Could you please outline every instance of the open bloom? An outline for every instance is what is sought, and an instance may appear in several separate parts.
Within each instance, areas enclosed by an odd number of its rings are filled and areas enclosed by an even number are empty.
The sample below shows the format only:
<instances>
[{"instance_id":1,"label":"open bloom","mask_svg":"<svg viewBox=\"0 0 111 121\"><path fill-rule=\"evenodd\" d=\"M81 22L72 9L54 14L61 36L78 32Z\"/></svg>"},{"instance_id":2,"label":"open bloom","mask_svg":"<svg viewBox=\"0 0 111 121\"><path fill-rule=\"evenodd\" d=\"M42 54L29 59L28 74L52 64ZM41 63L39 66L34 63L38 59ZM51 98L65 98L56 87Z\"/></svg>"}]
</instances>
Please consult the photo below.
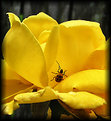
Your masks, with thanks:
<instances>
[{"instance_id":1,"label":"open bloom","mask_svg":"<svg viewBox=\"0 0 111 121\"><path fill-rule=\"evenodd\" d=\"M65 22L59 24L52 18L45 14L41 12L42 13L25 18L22 23L17 16L12 13L8 13L11 26L5 37L3 41L3 52L4 60L2 60L2 68L3 74L2 78L3 82L3 102L3 109L4 113L8 114L12 114L15 109L19 107L19 104L34 103L44 102L55 99L60 100L60 102L64 107L67 106L71 109L74 109L75 111L82 110L90 117L92 112L102 116L107 116L108 111L107 107L108 103L108 82L107 75L108 71L107 66L107 59L106 55L107 47L107 43L103 34L100 27L99 23L82 20L73 20ZM56 71L61 67L63 71L67 70L65 74L67 75L66 78L63 74L63 79L57 83L56 76L60 73ZM38 92L33 92L31 91L36 88ZM58 68L57 62L60 64ZM58 73L55 75L52 73Z\"/></svg>"}]
</instances>

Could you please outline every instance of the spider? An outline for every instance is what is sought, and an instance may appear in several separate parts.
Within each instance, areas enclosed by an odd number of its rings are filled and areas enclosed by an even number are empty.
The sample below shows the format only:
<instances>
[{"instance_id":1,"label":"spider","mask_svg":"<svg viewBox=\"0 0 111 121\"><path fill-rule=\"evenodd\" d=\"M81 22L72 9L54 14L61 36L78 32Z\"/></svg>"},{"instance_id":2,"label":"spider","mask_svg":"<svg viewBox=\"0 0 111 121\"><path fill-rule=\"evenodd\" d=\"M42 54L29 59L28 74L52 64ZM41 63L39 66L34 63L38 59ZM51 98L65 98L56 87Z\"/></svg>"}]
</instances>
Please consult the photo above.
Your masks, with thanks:
<instances>
[{"instance_id":1,"label":"spider","mask_svg":"<svg viewBox=\"0 0 111 121\"><path fill-rule=\"evenodd\" d=\"M57 73L53 72L51 73L56 74L56 77L55 75L51 81L55 79L56 82L60 82L65 79L63 78L64 76L67 77L67 75L65 75L65 72L68 70L63 71L63 69L61 69L61 67L59 63L57 62L59 61L56 61L59 67L57 71Z\"/></svg>"}]
</instances>

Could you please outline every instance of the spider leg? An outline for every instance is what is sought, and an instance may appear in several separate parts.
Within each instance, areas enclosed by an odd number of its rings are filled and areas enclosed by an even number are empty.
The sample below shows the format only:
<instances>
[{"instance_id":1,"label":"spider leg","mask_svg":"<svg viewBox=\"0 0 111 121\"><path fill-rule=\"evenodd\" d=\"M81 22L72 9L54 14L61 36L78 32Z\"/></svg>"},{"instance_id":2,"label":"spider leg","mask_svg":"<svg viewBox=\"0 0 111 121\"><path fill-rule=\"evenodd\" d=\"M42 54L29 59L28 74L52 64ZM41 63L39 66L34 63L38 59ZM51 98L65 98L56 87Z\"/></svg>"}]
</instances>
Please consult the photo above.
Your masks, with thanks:
<instances>
[{"instance_id":1,"label":"spider leg","mask_svg":"<svg viewBox=\"0 0 111 121\"><path fill-rule=\"evenodd\" d=\"M69 77L64 73L68 70L65 70L63 74L65 77Z\"/></svg>"},{"instance_id":2,"label":"spider leg","mask_svg":"<svg viewBox=\"0 0 111 121\"><path fill-rule=\"evenodd\" d=\"M67 77L69 76L65 75L63 75Z\"/></svg>"},{"instance_id":3,"label":"spider leg","mask_svg":"<svg viewBox=\"0 0 111 121\"><path fill-rule=\"evenodd\" d=\"M65 70L63 74L64 75L66 74L64 73L68 70Z\"/></svg>"},{"instance_id":4,"label":"spider leg","mask_svg":"<svg viewBox=\"0 0 111 121\"><path fill-rule=\"evenodd\" d=\"M57 74L59 73L52 72L50 73Z\"/></svg>"},{"instance_id":5,"label":"spider leg","mask_svg":"<svg viewBox=\"0 0 111 121\"><path fill-rule=\"evenodd\" d=\"M53 81L56 77L57 76L53 77L53 79L49 81Z\"/></svg>"},{"instance_id":6,"label":"spider leg","mask_svg":"<svg viewBox=\"0 0 111 121\"><path fill-rule=\"evenodd\" d=\"M57 60L56 61L59 67L57 71L58 73L60 69L61 70L60 64L59 64Z\"/></svg>"}]
</instances>

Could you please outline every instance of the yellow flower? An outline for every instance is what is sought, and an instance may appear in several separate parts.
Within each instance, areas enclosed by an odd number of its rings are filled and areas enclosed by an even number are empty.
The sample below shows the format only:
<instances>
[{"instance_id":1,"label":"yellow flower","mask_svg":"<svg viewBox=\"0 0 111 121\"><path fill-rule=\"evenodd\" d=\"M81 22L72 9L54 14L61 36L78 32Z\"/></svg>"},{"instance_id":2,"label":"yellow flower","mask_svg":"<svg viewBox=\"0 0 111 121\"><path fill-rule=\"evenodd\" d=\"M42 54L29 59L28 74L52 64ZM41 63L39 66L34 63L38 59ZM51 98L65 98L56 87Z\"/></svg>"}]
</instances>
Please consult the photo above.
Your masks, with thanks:
<instances>
[{"instance_id":1,"label":"yellow flower","mask_svg":"<svg viewBox=\"0 0 111 121\"><path fill-rule=\"evenodd\" d=\"M15 109L19 107L19 104L34 103L44 102L50 100L57 99L65 107L79 116L78 111L86 113L88 117L91 117L91 112L95 113L102 116L107 116L108 90L108 85L107 72L108 74L106 55L107 47L107 43L103 34L100 27L99 23L82 20L73 20L65 22L58 24L54 19L42 12L41 13L25 18L22 23L17 16L12 13L8 13L11 27L7 33L3 41L3 52L4 60L2 60L2 70L3 74L2 78L3 82L3 109L4 113L8 114L12 114ZM68 76L63 75L63 79L58 83L55 79L57 74L52 73L58 73L57 71L60 66L63 70L63 72L67 70L65 74ZM33 88L37 88L37 92L32 92Z\"/></svg>"}]
</instances>

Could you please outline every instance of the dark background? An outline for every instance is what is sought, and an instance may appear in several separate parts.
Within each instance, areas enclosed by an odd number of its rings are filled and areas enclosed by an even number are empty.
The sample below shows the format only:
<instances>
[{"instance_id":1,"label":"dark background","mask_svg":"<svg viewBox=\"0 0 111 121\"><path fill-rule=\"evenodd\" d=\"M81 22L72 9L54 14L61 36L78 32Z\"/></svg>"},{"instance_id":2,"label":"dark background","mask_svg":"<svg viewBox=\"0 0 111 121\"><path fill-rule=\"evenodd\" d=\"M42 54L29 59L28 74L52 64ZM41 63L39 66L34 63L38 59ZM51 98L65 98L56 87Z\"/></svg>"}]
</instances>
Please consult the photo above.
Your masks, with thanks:
<instances>
[{"instance_id":1,"label":"dark background","mask_svg":"<svg viewBox=\"0 0 111 121\"><path fill-rule=\"evenodd\" d=\"M57 20L58 24L59 23L69 20L74 20L81 19L91 21L99 22L102 30L106 38L106 41L110 36L110 31L109 27L110 23L110 2L103 0L105 1L100 1L92 0L94 1L89 0L85 1L75 0L77 1L71 0L65 0L59 1L51 0L39 1L31 0L21 1L17 0L13 1L7 0L9 1L3 0L0 3L0 14L1 12L0 18L1 16L0 22L1 30L0 34L1 38L0 40L0 44L2 44L3 39L6 33L9 29L10 28L9 23L8 16L5 14L8 12L12 12L16 14L16 15L20 17L22 14L24 19L25 18L31 15L33 15L37 14L42 11L43 12L44 12L52 17ZM32 116L30 112L30 105L25 105L27 106L22 105L20 109L18 109L12 117L16 117L16 118L20 117L24 117L27 119L31 117Z\"/></svg>"},{"instance_id":2,"label":"dark background","mask_svg":"<svg viewBox=\"0 0 111 121\"><path fill-rule=\"evenodd\" d=\"M5 14L8 12L12 12L19 16L22 14L24 18L25 18L31 15L37 14L42 11L43 12L44 12L52 17L57 20L58 23L64 22L65 21L75 19L73 20L81 19L86 20L99 22L101 26L102 30L106 37L107 39L109 36L109 30L110 12L110 2L103 0L105 1L101 1L93 0L94 1L89 0L79 1L81 0L76 1L72 0L62 0L58 1L54 0L37 1L33 0L19 1L20 0L10 1L2 0L1 3L1 24L2 32L1 30L2 40L9 28L9 23L8 16Z\"/></svg>"}]
</instances>

